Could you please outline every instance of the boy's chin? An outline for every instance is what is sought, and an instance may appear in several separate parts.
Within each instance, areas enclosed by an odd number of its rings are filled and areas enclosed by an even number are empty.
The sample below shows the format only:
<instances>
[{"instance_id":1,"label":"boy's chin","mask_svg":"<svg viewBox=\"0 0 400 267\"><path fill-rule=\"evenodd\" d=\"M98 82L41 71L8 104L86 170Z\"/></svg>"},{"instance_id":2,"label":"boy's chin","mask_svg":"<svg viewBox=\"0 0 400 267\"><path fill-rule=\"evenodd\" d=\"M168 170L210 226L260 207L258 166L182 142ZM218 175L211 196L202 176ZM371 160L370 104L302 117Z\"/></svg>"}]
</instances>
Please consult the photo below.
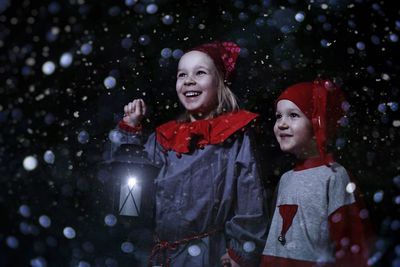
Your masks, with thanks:
<instances>
[{"instance_id":1,"label":"boy's chin","mask_svg":"<svg viewBox=\"0 0 400 267\"><path fill-rule=\"evenodd\" d=\"M280 148L282 152L286 153L295 154L293 150L291 148L284 145L280 145Z\"/></svg>"}]
</instances>

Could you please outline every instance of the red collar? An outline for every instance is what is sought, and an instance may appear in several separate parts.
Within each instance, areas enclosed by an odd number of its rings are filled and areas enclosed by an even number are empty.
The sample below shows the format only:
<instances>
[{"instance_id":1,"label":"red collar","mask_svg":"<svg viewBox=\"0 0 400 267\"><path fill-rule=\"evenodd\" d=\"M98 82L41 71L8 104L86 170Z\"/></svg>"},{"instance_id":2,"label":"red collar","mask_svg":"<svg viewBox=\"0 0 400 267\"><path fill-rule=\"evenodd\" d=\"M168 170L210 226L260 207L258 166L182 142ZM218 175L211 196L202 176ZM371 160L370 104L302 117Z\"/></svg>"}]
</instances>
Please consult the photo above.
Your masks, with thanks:
<instances>
[{"instance_id":1,"label":"red collar","mask_svg":"<svg viewBox=\"0 0 400 267\"><path fill-rule=\"evenodd\" d=\"M299 171L324 165L329 165L334 162L334 160L332 154L327 154L323 157L317 157L309 158L302 160L298 160L294 168L294 171Z\"/></svg>"},{"instance_id":2,"label":"red collar","mask_svg":"<svg viewBox=\"0 0 400 267\"><path fill-rule=\"evenodd\" d=\"M259 115L245 110L239 110L238 112L226 113L215 118L206 120L199 120L192 122L184 122L170 121L156 128L156 132L157 142L166 150L172 150L178 153L189 153L192 145L194 145L198 148L204 147L205 145L222 143L234 133L242 129L259 116Z\"/></svg>"}]
</instances>

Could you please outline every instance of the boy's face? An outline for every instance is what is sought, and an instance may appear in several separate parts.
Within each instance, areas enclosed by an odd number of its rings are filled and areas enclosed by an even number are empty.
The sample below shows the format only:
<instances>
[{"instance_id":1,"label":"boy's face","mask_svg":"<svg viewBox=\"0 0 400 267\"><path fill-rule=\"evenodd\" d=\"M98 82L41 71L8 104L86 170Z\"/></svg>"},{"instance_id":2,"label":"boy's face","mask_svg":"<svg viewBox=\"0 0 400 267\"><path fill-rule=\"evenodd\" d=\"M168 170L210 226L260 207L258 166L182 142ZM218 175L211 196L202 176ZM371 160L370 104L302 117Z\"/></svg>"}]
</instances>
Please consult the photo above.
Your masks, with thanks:
<instances>
[{"instance_id":1,"label":"boy's face","mask_svg":"<svg viewBox=\"0 0 400 267\"><path fill-rule=\"evenodd\" d=\"M282 151L291 153L295 155L299 158L306 158L318 155L317 148L313 132L311 121L306 116L298 107L296 104L291 101L283 99L277 103L276 116L276 121L274 127L274 133Z\"/></svg>"},{"instance_id":2,"label":"boy's face","mask_svg":"<svg viewBox=\"0 0 400 267\"><path fill-rule=\"evenodd\" d=\"M206 117L211 111L215 109L218 104L218 85L217 70L211 58L204 53L197 51L190 51L182 56L179 62L176 85L176 91L181 102L187 111L192 114L197 114L201 113L202 117Z\"/></svg>"}]
</instances>

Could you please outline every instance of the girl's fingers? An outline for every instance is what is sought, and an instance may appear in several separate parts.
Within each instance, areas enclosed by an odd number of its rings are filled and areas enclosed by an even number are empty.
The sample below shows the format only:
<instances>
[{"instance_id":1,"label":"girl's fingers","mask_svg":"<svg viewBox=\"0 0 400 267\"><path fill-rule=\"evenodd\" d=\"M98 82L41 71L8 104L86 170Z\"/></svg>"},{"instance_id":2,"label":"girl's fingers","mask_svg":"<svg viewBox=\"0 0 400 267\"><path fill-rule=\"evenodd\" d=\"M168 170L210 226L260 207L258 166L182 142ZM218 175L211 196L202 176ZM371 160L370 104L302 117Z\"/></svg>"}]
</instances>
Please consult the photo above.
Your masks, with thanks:
<instances>
[{"instance_id":1,"label":"girl's fingers","mask_svg":"<svg viewBox=\"0 0 400 267\"><path fill-rule=\"evenodd\" d=\"M128 102L128 114L130 114L131 113L132 103L131 101L129 104Z\"/></svg>"},{"instance_id":2,"label":"girl's fingers","mask_svg":"<svg viewBox=\"0 0 400 267\"><path fill-rule=\"evenodd\" d=\"M137 116L144 116L146 112L146 106L143 100L141 99L136 99L124 106L124 113L129 116L133 114L134 114Z\"/></svg>"},{"instance_id":3,"label":"girl's fingers","mask_svg":"<svg viewBox=\"0 0 400 267\"><path fill-rule=\"evenodd\" d=\"M142 112L143 116L146 114L146 110L147 108L145 102L141 99L142 108Z\"/></svg>"},{"instance_id":4,"label":"girl's fingers","mask_svg":"<svg viewBox=\"0 0 400 267\"><path fill-rule=\"evenodd\" d=\"M140 109L139 102L138 100L134 100L134 103L132 112L136 115L140 115Z\"/></svg>"},{"instance_id":5,"label":"girl's fingers","mask_svg":"<svg viewBox=\"0 0 400 267\"><path fill-rule=\"evenodd\" d=\"M142 99L138 99L138 104L140 108L140 115L144 115L145 111L145 105L143 100Z\"/></svg>"},{"instance_id":6,"label":"girl's fingers","mask_svg":"<svg viewBox=\"0 0 400 267\"><path fill-rule=\"evenodd\" d=\"M136 106L137 104L137 100L135 100L131 102L130 105L130 113L135 113Z\"/></svg>"}]
</instances>

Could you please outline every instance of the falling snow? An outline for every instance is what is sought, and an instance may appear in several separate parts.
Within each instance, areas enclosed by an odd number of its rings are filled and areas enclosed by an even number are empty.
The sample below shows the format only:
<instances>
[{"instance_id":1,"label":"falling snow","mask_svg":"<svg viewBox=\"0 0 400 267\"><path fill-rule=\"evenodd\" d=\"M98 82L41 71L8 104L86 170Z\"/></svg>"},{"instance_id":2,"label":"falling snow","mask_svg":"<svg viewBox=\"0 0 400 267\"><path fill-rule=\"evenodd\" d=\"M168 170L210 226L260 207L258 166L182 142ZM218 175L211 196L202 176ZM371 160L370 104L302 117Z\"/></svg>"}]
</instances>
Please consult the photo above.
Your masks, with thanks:
<instances>
[{"instance_id":1,"label":"falling snow","mask_svg":"<svg viewBox=\"0 0 400 267\"><path fill-rule=\"evenodd\" d=\"M152 229L117 213L113 204L112 189L117 180L110 172L99 167L101 163L110 159L109 142L122 143L126 141L118 131L113 130L123 115L123 106L135 98L143 98L148 105L148 115L145 120L145 132L181 114L182 110L175 92L176 68L178 60L188 48L212 40L232 40L242 47L235 79L231 86L243 107L262 115L257 139L265 186L272 197L279 176L290 168L293 160L280 152L272 133L274 98L288 85L317 77L330 78L341 86L348 99L341 106L348 114L340 120L341 130L331 145L336 151L338 160L353 174L355 180L346 186L347 193L362 191L366 208L359 213L361 218L370 217L376 227L376 242L369 259L370 266L400 266L399 218L400 190L400 112L399 53L400 17L398 9L389 5L389 1L351 1L329 0L301 1L169 1L128 0L120 1L6 1L0 1L0 73L2 77L0 88L0 212L0 264L37 267L56 266L146 266L148 254L152 246ZM200 245L187 246L187 254L197 258L203 252ZM254 242L243 242L243 250L250 253L256 248ZM360 248L352 245L351 250L356 254Z\"/></svg>"}]
</instances>

